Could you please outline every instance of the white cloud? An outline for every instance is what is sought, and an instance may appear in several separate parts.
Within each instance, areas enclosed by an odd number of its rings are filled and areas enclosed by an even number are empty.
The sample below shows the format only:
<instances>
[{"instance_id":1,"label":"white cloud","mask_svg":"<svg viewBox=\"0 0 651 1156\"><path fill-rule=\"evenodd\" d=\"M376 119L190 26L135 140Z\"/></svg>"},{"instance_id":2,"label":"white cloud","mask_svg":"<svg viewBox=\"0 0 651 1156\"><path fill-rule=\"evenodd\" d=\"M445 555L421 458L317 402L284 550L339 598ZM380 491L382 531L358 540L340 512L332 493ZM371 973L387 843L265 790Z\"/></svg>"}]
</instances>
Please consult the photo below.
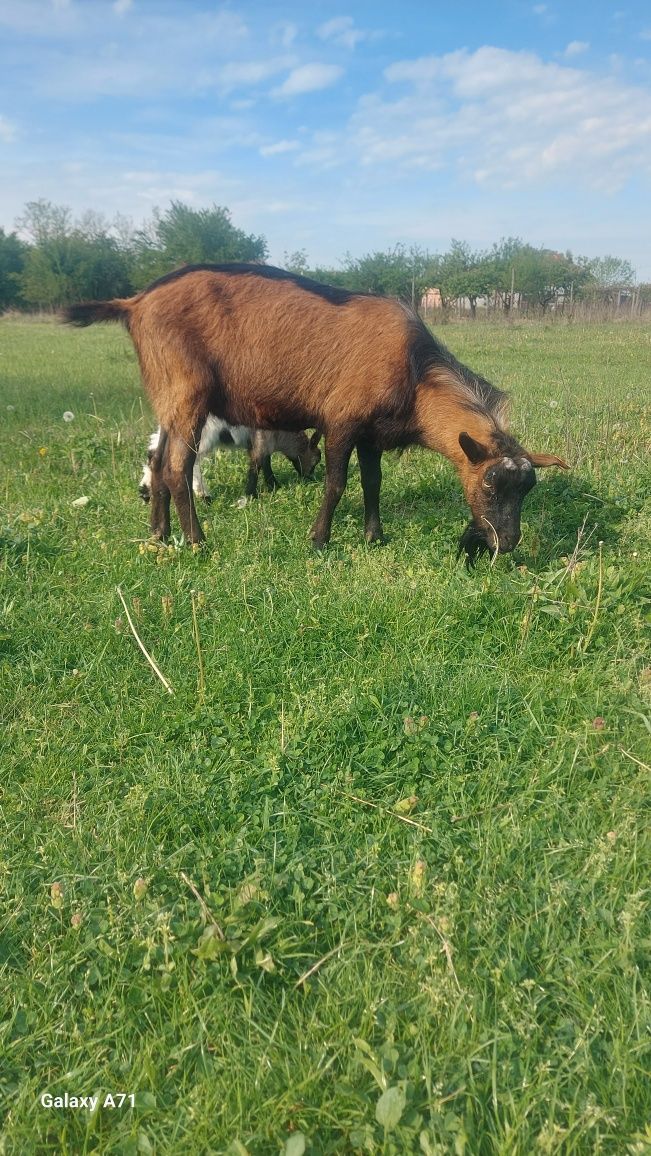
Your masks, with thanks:
<instances>
[{"instance_id":1,"label":"white cloud","mask_svg":"<svg viewBox=\"0 0 651 1156\"><path fill-rule=\"evenodd\" d=\"M180 92L186 97L200 92L202 87L214 87L220 64L240 61L244 50L251 56L249 28L240 15L229 7L202 6L186 13L185 5L140 3L129 0L82 0L54 9L54 0L0 0L0 38L5 30L33 40L31 44L17 45L10 62L18 81L33 96L87 104L98 96L117 97L131 96L149 103L166 92ZM265 71L265 78L296 65L297 57L285 55ZM107 33L107 14L123 18L113 20ZM17 60L26 61L27 69L18 70ZM269 45L258 43L261 57Z\"/></svg>"},{"instance_id":2,"label":"white cloud","mask_svg":"<svg viewBox=\"0 0 651 1156\"><path fill-rule=\"evenodd\" d=\"M0 140L9 143L15 139L16 135L16 126L0 113Z\"/></svg>"},{"instance_id":3,"label":"white cloud","mask_svg":"<svg viewBox=\"0 0 651 1156\"><path fill-rule=\"evenodd\" d=\"M283 139L273 144L264 146L259 149L260 155L267 157L294 151L300 147L298 140L285 140Z\"/></svg>"},{"instance_id":4,"label":"white cloud","mask_svg":"<svg viewBox=\"0 0 651 1156\"><path fill-rule=\"evenodd\" d=\"M317 35L323 40L332 42L348 49L354 49L357 43L366 39L368 35L365 31L355 28L353 16L342 16L330 20L317 27Z\"/></svg>"},{"instance_id":5,"label":"white cloud","mask_svg":"<svg viewBox=\"0 0 651 1156\"><path fill-rule=\"evenodd\" d=\"M23 0L1 0L0 5L0 25L20 34L58 39L69 34L78 24L77 15L69 0L32 0L31 4Z\"/></svg>"},{"instance_id":6,"label":"white cloud","mask_svg":"<svg viewBox=\"0 0 651 1156\"><path fill-rule=\"evenodd\" d=\"M485 46L472 53L466 50L394 63L385 70L386 81L403 90L396 97L374 94L362 98L339 144L339 162L346 165L356 161L364 166L391 165L414 170L454 169L466 180L497 188L518 187L568 178L610 192L620 188L635 172L651 176L651 91L562 64L546 62L532 52L517 52Z\"/></svg>"},{"instance_id":7,"label":"white cloud","mask_svg":"<svg viewBox=\"0 0 651 1156\"><path fill-rule=\"evenodd\" d=\"M296 39L298 34L298 28L296 24L288 21L281 21L271 29L270 36L272 43L279 43L282 47L286 49L290 48Z\"/></svg>"},{"instance_id":8,"label":"white cloud","mask_svg":"<svg viewBox=\"0 0 651 1156\"><path fill-rule=\"evenodd\" d=\"M291 66L293 60L286 57L280 57L257 60L229 62L214 69L213 81L220 90L227 91L242 87L254 86L266 81ZM204 75L208 84L210 75L207 71Z\"/></svg>"},{"instance_id":9,"label":"white cloud","mask_svg":"<svg viewBox=\"0 0 651 1156\"><path fill-rule=\"evenodd\" d=\"M304 93L318 91L331 86L343 75L343 69L335 65L320 63L311 63L293 68L284 82L274 90L273 95L281 97L290 97Z\"/></svg>"},{"instance_id":10,"label":"white cloud","mask_svg":"<svg viewBox=\"0 0 651 1156\"><path fill-rule=\"evenodd\" d=\"M310 167L322 170L332 169L342 162L344 151L344 143L335 132L321 130L313 135L311 146L302 152L295 162L298 167Z\"/></svg>"},{"instance_id":11,"label":"white cloud","mask_svg":"<svg viewBox=\"0 0 651 1156\"><path fill-rule=\"evenodd\" d=\"M240 186L240 182L227 177L215 170L202 170L187 172L180 172L173 170L135 170L124 172L113 181L112 196L121 201L126 193L129 202L135 197L137 202L144 202L144 206L155 205L165 205L171 200L176 199L191 204L205 204L207 200L217 201L226 194L229 195Z\"/></svg>"},{"instance_id":12,"label":"white cloud","mask_svg":"<svg viewBox=\"0 0 651 1156\"><path fill-rule=\"evenodd\" d=\"M568 58L583 54L590 49L590 42L575 40L570 42L569 42L564 51L564 55Z\"/></svg>"}]
</instances>

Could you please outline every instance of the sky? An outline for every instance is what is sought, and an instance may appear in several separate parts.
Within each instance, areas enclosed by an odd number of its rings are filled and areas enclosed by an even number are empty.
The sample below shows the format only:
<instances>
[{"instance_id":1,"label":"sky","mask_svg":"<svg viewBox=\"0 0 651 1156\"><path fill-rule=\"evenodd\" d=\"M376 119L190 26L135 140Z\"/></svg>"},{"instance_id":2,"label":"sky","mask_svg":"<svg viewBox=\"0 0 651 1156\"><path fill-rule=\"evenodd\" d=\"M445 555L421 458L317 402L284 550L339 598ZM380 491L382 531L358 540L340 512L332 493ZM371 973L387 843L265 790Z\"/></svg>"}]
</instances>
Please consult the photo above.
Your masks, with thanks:
<instances>
[{"instance_id":1,"label":"sky","mask_svg":"<svg viewBox=\"0 0 651 1156\"><path fill-rule=\"evenodd\" d=\"M651 281L651 9L649 0L517 2L513 0L399 0L267 0L0 0L0 227L13 230L27 202L41 198L70 207L76 216L91 208L112 220L118 212L138 225L175 198L195 207L226 206L236 227L267 237L270 260L282 265L287 254L304 249L310 265L338 266L348 252L354 256L403 244L442 253L455 237L480 250L506 236L585 256L615 255L630 260L640 280Z\"/></svg>"}]
</instances>

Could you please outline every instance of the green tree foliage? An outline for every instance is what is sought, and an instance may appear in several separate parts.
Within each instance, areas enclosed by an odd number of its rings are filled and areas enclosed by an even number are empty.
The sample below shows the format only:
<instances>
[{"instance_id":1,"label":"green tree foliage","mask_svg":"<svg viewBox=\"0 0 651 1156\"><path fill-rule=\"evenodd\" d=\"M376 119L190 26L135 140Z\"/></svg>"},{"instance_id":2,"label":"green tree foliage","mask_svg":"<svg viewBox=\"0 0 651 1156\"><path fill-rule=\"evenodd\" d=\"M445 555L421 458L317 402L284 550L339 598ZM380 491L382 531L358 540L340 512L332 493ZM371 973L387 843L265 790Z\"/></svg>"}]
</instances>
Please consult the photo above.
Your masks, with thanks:
<instances>
[{"instance_id":1,"label":"green tree foliage","mask_svg":"<svg viewBox=\"0 0 651 1156\"><path fill-rule=\"evenodd\" d=\"M408 249L402 245L397 245L387 252L377 251L358 258L347 255L344 265L345 285L351 289L384 294L400 298L417 306L428 284L428 275L431 259L428 253L415 245Z\"/></svg>"},{"instance_id":2,"label":"green tree foliage","mask_svg":"<svg viewBox=\"0 0 651 1156\"><path fill-rule=\"evenodd\" d=\"M592 282L597 288L606 290L628 288L632 287L635 282L635 272L630 262L613 256L608 255L602 258L594 258L587 263L587 268Z\"/></svg>"},{"instance_id":3,"label":"green tree foliage","mask_svg":"<svg viewBox=\"0 0 651 1156\"><path fill-rule=\"evenodd\" d=\"M309 272L309 263L307 253L305 249L300 249L290 253L285 250L283 262L284 268L293 273L306 276L310 275Z\"/></svg>"},{"instance_id":4,"label":"green tree foliage","mask_svg":"<svg viewBox=\"0 0 651 1156\"><path fill-rule=\"evenodd\" d=\"M486 261L493 269L493 287L498 303L507 311L516 301L522 306L531 306L545 310L554 302L578 295L582 287L590 281L588 263L582 258L574 258L570 252L562 253L542 247L534 247L517 238L509 237L494 246Z\"/></svg>"},{"instance_id":5,"label":"green tree foliage","mask_svg":"<svg viewBox=\"0 0 651 1156\"><path fill-rule=\"evenodd\" d=\"M103 219L95 214L88 214L77 223L73 223L69 209L42 200L29 203L18 225L30 238L19 280L22 297L28 305L40 308L58 308L75 300L121 296L131 291L127 256Z\"/></svg>"},{"instance_id":6,"label":"green tree foliage","mask_svg":"<svg viewBox=\"0 0 651 1156\"><path fill-rule=\"evenodd\" d=\"M478 298L488 296L495 287L495 269L489 257L481 252L474 252L467 243L452 239L450 251L440 257L435 268L438 278L438 284L444 304L448 304L454 300L465 298L469 301L471 312L474 317Z\"/></svg>"},{"instance_id":7,"label":"green tree foliage","mask_svg":"<svg viewBox=\"0 0 651 1156\"><path fill-rule=\"evenodd\" d=\"M128 295L165 273L184 265L230 261L263 262L267 255L266 238L237 229L227 208L218 206L196 209L174 200L165 211L155 210L147 223L137 230L122 216L110 221L90 210L74 221L69 208L39 200L28 203L16 226L23 237L0 230L0 307L56 308L76 300ZM632 288L636 279L630 262L612 256L590 259L527 244L517 237L506 237L487 251L475 251L464 241L454 239L446 253L432 254L418 247L399 244L386 251L377 250L359 257L347 254L340 268L311 268L304 248L284 255L287 270L345 288L397 297L417 307L426 289L439 288L444 306L467 303L473 316L480 301L506 311L513 307L541 310L585 296L616 304L623 290ZM635 300L645 302L645 292L638 292Z\"/></svg>"},{"instance_id":8,"label":"green tree foliage","mask_svg":"<svg viewBox=\"0 0 651 1156\"><path fill-rule=\"evenodd\" d=\"M268 252L265 237L246 233L233 225L228 209L214 205L210 208L194 209L178 201L173 201L165 213L155 210L149 223L135 234L132 276L136 287L142 287L153 279L185 264L207 263L229 261L262 262Z\"/></svg>"},{"instance_id":9,"label":"green tree foliage","mask_svg":"<svg viewBox=\"0 0 651 1156\"><path fill-rule=\"evenodd\" d=\"M18 307L22 304L20 277L24 264L26 252L26 246L14 232L8 234L0 227L0 311Z\"/></svg>"}]
</instances>

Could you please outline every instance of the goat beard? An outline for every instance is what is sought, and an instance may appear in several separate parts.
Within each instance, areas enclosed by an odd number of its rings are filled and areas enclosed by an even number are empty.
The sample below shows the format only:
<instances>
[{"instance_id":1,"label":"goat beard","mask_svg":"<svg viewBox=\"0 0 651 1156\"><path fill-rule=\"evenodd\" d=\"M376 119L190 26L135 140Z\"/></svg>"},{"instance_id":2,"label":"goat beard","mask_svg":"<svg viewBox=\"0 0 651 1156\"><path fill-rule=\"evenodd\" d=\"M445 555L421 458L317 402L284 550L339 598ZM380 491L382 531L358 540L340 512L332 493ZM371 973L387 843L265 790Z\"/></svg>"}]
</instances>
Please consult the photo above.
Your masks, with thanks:
<instances>
[{"instance_id":1,"label":"goat beard","mask_svg":"<svg viewBox=\"0 0 651 1156\"><path fill-rule=\"evenodd\" d=\"M492 553L491 548L483 532L478 528L474 522L470 522L459 539L457 555L457 559L465 552L467 569L473 569L479 557L485 552Z\"/></svg>"}]
</instances>

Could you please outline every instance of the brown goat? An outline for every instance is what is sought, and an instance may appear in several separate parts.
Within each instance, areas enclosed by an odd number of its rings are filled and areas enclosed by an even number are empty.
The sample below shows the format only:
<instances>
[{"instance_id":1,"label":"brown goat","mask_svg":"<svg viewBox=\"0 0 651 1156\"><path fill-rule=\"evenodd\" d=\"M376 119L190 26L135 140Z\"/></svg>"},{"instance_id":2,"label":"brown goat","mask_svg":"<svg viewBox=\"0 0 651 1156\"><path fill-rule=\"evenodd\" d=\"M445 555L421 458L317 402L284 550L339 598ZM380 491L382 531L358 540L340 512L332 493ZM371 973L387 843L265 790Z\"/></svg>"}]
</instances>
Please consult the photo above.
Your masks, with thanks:
<instances>
[{"instance_id":1,"label":"brown goat","mask_svg":"<svg viewBox=\"0 0 651 1156\"><path fill-rule=\"evenodd\" d=\"M83 326L98 321L121 320L129 329L139 360L144 384L162 430L158 449L152 459L152 533L165 540L170 532L170 499L172 495L186 540L194 544L204 539L192 497L192 470L206 417L212 413L232 424L271 429L301 430L312 426L325 434L326 486L323 502L311 531L315 546L329 541L333 513L344 491L351 452L357 448L364 499L366 540L382 539L379 506L382 451L416 443L445 455L455 466L474 518L459 541L471 564L480 550L510 551L519 543L521 501L535 483L534 466L567 465L558 457L527 452L505 429L506 395L457 361L413 312L396 300L327 286L268 266L227 264L185 267L169 274L132 298L78 304L65 311L68 322Z\"/></svg>"}]
</instances>

